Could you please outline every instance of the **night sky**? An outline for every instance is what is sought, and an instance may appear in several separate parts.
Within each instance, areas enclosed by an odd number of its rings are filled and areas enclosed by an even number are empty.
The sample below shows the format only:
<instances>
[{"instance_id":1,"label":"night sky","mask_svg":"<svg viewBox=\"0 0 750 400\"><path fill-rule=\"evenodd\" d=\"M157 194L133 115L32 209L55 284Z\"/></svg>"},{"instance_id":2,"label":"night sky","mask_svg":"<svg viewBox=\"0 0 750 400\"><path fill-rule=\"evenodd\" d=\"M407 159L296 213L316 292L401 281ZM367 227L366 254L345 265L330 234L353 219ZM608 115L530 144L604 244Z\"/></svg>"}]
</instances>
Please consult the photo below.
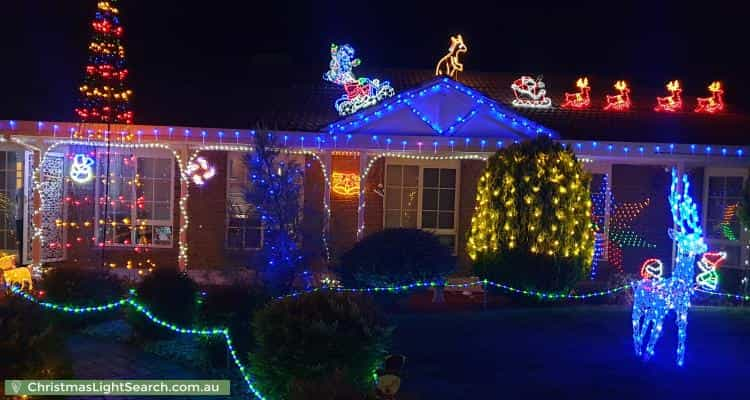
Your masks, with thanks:
<instances>
[{"instance_id":1,"label":"night sky","mask_svg":"<svg viewBox=\"0 0 750 400\"><path fill-rule=\"evenodd\" d=\"M717 2L704 2L699 9L686 2L669 4L656 0L637 6L621 1L567 4L563 0L548 4L526 1L507 4L473 4L468 1L445 2L381 1L336 2L326 1L232 1L120 0L121 18L137 123L182 124L244 128L241 115L250 105L254 87L272 84L281 86L302 76L318 79L327 68L329 42L354 44L368 72L384 68L432 68L447 47L450 34L462 33L470 49L464 60L466 69L537 74L599 74L624 77L637 86L662 87L668 79L681 78L686 93L704 95L708 81L722 79L727 90L727 102L747 109L747 78L748 20L737 6L722 6ZM96 8L96 0L4 1L0 22L0 119L74 120L73 110L87 55L91 21Z\"/></svg>"}]
</instances>

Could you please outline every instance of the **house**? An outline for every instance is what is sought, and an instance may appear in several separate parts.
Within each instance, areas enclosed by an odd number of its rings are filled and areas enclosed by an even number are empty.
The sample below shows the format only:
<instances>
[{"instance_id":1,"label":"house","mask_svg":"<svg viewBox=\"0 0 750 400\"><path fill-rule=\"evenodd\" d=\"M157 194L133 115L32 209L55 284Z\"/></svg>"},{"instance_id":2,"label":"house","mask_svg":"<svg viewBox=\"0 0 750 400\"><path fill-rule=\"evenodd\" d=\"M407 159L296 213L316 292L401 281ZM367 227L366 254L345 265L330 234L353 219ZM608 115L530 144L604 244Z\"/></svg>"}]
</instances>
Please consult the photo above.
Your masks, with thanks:
<instances>
[{"instance_id":1,"label":"house","mask_svg":"<svg viewBox=\"0 0 750 400\"><path fill-rule=\"evenodd\" d=\"M574 87L575 78L546 79L550 108L515 107L511 83L519 76L507 74L461 73L459 80L432 76L431 71L385 71L398 93L344 118L337 116L332 103L342 92L338 86L323 83L267 92L275 97L273 102L249 101L249 118L264 122L257 130L159 125L105 125L44 121L0 121L0 201L5 211L0 218L0 244L4 252L19 252L24 264L105 265L113 268L175 265L188 270L251 267L251 256L263 245L261 223L243 202L242 187L248 183L242 156L252 148L252 136L272 130L289 154L307 166L303 190L305 245L314 265L322 265L364 236L387 227L415 227L433 231L454 250L463 269L468 271L465 243L474 206L476 182L491 154L502 147L541 135L552 137L574 152L592 174L593 219L597 226L596 270L636 273L645 258L673 259L673 244L666 233L672 222L667 200L672 166L689 173L710 249L728 252L723 267L737 283L750 266L750 234L741 228L735 211L750 167L750 147L746 142L750 116L732 109L714 114L692 112L698 100L683 95L684 109L679 112L654 111L665 91L632 88L629 111L604 110L606 95L616 95L612 80L590 80L598 85L587 94L592 102L587 110L559 106L574 97L563 94ZM213 177L200 186L193 183L185 168L200 155L212 169Z\"/></svg>"}]
</instances>

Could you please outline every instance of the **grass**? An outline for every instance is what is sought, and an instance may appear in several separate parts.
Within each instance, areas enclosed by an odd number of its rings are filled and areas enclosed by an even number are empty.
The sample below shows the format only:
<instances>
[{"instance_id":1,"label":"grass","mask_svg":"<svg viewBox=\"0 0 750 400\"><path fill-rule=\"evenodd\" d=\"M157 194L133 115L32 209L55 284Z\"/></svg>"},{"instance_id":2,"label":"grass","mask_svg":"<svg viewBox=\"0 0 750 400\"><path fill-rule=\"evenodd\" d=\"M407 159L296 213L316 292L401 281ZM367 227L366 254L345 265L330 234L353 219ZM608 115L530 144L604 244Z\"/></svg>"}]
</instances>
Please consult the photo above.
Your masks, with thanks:
<instances>
[{"instance_id":1,"label":"grass","mask_svg":"<svg viewBox=\"0 0 750 400\"><path fill-rule=\"evenodd\" d=\"M479 312L465 312L402 314L393 316L397 329L394 336L394 351L408 356L402 388L408 399L570 398L587 399L683 398L688 399L709 395L715 398L735 398L750 393L750 308L739 309L694 307L689 314L686 365L680 368L675 365L676 331L673 314L665 321L664 334L657 345L655 358L647 364L635 357L632 347L630 308L610 306L553 307L552 308L506 309Z\"/></svg>"}]
</instances>

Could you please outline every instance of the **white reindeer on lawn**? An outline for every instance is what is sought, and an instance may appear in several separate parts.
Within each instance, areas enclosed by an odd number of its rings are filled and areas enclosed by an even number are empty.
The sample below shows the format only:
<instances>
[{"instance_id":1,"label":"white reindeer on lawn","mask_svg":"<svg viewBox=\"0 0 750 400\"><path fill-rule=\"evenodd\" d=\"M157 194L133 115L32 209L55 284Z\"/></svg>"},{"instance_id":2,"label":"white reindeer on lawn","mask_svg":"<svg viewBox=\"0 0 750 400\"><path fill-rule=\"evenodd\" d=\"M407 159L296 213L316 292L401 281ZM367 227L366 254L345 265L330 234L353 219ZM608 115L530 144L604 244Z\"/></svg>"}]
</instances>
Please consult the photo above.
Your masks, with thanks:
<instances>
[{"instance_id":1,"label":"white reindeer on lawn","mask_svg":"<svg viewBox=\"0 0 750 400\"><path fill-rule=\"evenodd\" d=\"M653 356L655 345L662 332L663 320L670 310L675 310L678 330L677 365L683 366L684 361L687 319L692 294L694 290L694 268L696 256L708 251L704 241L696 205L688 193L689 184L687 174L682 177L683 185L681 194L678 188L679 181L677 171L673 169L669 202L675 228L669 230L669 236L677 242L676 266L670 278L651 277L641 280L634 288L634 301L632 313L633 337L636 355L647 360ZM643 339L650 324L651 326L650 336L643 355Z\"/></svg>"}]
</instances>

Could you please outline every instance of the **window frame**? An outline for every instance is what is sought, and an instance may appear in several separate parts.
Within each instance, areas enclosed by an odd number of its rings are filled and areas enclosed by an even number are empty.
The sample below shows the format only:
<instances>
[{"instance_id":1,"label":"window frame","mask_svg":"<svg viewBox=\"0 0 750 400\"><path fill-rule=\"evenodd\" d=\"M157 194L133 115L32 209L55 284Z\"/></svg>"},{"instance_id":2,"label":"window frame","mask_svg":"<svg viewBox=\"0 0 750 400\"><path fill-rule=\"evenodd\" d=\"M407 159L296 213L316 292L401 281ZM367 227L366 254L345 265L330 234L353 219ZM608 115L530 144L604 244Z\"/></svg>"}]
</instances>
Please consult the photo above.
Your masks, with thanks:
<instances>
[{"instance_id":1,"label":"window frame","mask_svg":"<svg viewBox=\"0 0 750 400\"><path fill-rule=\"evenodd\" d=\"M230 223L232 214L230 198L231 193L231 188L233 184L249 184L246 166L244 164L244 157L249 153L235 152L226 152L227 156L226 195L225 227L224 231L225 235L224 240L224 249L230 251L257 251L263 249L264 235L264 227L262 221L257 227L243 226L237 228L242 230L242 247L230 247L229 242ZM248 247L245 238L247 229L254 229L259 231L259 241L257 247ZM237 178L233 177L233 167L234 161L238 161L240 168L240 174ZM248 205L250 211L252 212L251 206Z\"/></svg>"},{"instance_id":2,"label":"window frame","mask_svg":"<svg viewBox=\"0 0 750 400\"><path fill-rule=\"evenodd\" d=\"M450 235L454 236L454 244L452 250L453 254L456 255L460 240L459 235L459 218L460 204L461 182L461 160L412 160L405 158L396 158L388 157L385 161L385 165L383 179L385 192L382 201L383 210L382 223L382 227L386 229L386 204L388 181L388 166L414 166L418 167L417 197L417 219L416 223L417 229L421 229L439 236L446 235ZM424 168L453 169L456 171L456 180L454 190L453 229L427 228L422 227L423 200L424 184Z\"/></svg>"},{"instance_id":3,"label":"window frame","mask_svg":"<svg viewBox=\"0 0 750 400\"><path fill-rule=\"evenodd\" d=\"M160 150L144 149L121 149L121 154L130 153L135 157L134 180L138 173L138 163L139 159L168 159L170 163L169 194L169 219L144 219L138 218L138 212L137 207L132 207L130 215L131 221L131 244L117 243L107 243L107 228L102 233L100 221L102 217L103 208L97 200L95 210L95 231L97 238L97 243L102 243L105 248L134 248L138 247L157 248L173 248L176 242L175 237L174 210L175 212L175 175L176 161L173 155ZM171 229L171 239L169 244L153 244L153 231L151 243L145 244L139 244L137 229L141 221L147 221L146 226L154 227L157 226L169 226ZM100 180L109 178L97 174L94 186L95 198L99 199L102 194L101 189L103 185ZM133 204L137 203L137 189L133 184ZM97 160L99 160L99 153L101 149L97 147Z\"/></svg>"},{"instance_id":4,"label":"window frame","mask_svg":"<svg viewBox=\"0 0 750 400\"><path fill-rule=\"evenodd\" d=\"M730 269L744 269L748 268L747 261L749 256L747 247L745 243L747 239L741 224L738 240L733 241L722 238L711 238L708 234L710 227L708 223L709 193L709 182L711 177L728 178L742 178L742 188L746 183L748 178L746 169L738 168L706 167L704 170L702 194L701 221L705 239L709 246L709 250L720 248L724 246L735 246L739 248L739 258L736 265L732 264L725 264L721 266Z\"/></svg>"}]
</instances>

